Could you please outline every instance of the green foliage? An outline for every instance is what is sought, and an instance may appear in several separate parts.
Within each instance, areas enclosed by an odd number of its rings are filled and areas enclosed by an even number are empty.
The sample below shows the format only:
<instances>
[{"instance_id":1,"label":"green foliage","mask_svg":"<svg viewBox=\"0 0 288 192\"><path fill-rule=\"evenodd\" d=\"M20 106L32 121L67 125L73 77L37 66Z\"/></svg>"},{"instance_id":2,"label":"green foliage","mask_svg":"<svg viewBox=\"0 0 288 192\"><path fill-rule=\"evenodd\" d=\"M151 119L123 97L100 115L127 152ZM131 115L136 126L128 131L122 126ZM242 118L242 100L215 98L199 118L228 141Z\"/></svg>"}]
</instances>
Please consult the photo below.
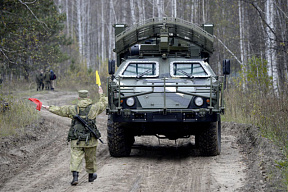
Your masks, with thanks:
<instances>
[{"instance_id":1,"label":"green foliage","mask_svg":"<svg viewBox=\"0 0 288 192\"><path fill-rule=\"evenodd\" d=\"M288 168L288 161L276 161L277 165L278 163L279 168Z\"/></svg>"},{"instance_id":2,"label":"green foliage","mask_svg":"<svg viewBox=\"0 0 288 192\"><path fill-rule=\"evenodd\" d=\"M263 96L263 93L260 91L255 89L253 93L251 94L240 89L231 89L225 94L226 100L226 109L223 121L232 121L240 123L251 124L259 127L261 132L263 136L269 139L283 150L283 152L286 157L283 161L279 162L278 163L281 169L284 179L284 184L288 187L288 146L288 118L287 120L288 112L288 105L287 96L282 98L277 98L269 95Z\"/></svg>"},{"instance_id":3,"label":"green foliage","mask_svg":"<svg viewBox=\"0 0 288 192\"><path fill-rule=\"evenodd\" d=\"M71 43L61 32L64 26L65 16L64 14L59 14L56 7L52 1L34 1L28 4L23 1L11 0L3 0L0 7L1 22L0 23L0 47L2 54L0 54L0 62L6 71L21 71L24 76L28 78L30 72L40 68L44 69L49 66L52 67L56 67L55 64L68 59L68 56L61 51L61 46Z\"/></svg>"},{"instance_id":4,"label":"green foliage","mask_svg":"<svg viewBox=\"0 0 288 192\"><path fill-rule=\"evenodd\" d=\"M247 67L246 65L244 70L242 67L241 74L241 84L246 84L248 88L254 90L254 89L259 90L260 90L265 93L266 95L269 89L272 84L272 77L270 77L268 76L267 65L267 61L261 58L259 58L255 56L254 56L248 60Z\"/></svg>"},{"instance_id":5,"label":"green foliage","mask_svg":"<svg viewBox=\"0 0 288 192\"><path fill-rule=\"evenodd\" d=\"M287 139L288 131L288 102L285 95L283 95L280 97L275 97L268 93L271 93L271 79L265 74L266 70L264 66L266 62L262 62L262 66L258 59L252 58L249 63L250 67L245 75L247 78L247 85L248 89L243 90L241 85L242 79L238 81L235 80L236 87L230 90L226 94L226 112L224 117L225 119L242 123L250 123L260 127L262 132L264 136L272 140L287 149L287 155L288 153L288 143Z\"/></svg>"},{"instance_id":6,"label":"green foliage","mask_svg":"<svg viewBox=\"0 0 288 192\"><path fill-rule=\"evenodd\" d=\"M247 78L249 86L250 84L254 86L253 88L263 90L266 94L269 89L269 88L272 84L272 77L270 77L268 76L267 65L267 61L263 59L254 56L248 60L248 63Z\"/></svg>"},{"instance_id":7,"label":"green foliage","mask_svg":"<svg viewBox=\"0 0 288 192\"><path fill-rule=\"evenodd\" d=\"M268 77L266 68L267 62L261 58L252 57L249 61L247 69L244 74L242 69L242 78L235 80L236 87L227 91L225 97L226 105L226 109L224 117L224 121L232 121L242 123L248 123L260 127L261 132L264 137L268 138L283 149L284 154L288 157L288 142L287 138L288 134L288 102L286 93L277 98L271 94L271 78ZM278 163L278 165L283 169L283 174L286 179L284 182L288 187L288 170L287 166L288 158ZM246 88L244 91L242 85L244 77L246 77Z\"/></svg>"},{"instance_id":8,"label":"green foliage","mask_svg":"<svg viewBox=\"0 0 288 192\"><path fill-rule=\"evenodd\" d=\"M283 181L286 187L287 187L286 190L288 190L288 160L283 160L285 161L281 160L283 161L276 161L276 163L278 166L278 168L282 170L284 178L284 181Z\"/></svg>"}]
</instances>

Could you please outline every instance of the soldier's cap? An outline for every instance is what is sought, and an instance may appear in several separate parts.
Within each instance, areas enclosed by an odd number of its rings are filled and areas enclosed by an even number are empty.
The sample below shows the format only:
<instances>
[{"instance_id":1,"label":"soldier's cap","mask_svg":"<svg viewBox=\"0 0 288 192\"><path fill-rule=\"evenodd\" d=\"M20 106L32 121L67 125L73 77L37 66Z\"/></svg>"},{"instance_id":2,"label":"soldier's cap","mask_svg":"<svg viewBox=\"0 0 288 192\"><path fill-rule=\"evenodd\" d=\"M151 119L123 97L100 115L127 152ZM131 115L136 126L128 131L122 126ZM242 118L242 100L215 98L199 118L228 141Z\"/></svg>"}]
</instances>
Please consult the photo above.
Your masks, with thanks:
<instances>
[{"instance_id":1,"label":"soldier's cap","mask_svg":"<svg viewBox=\"0 0 288 192\"><path fill-rule=\"evenodd\" d=\"M86 90L79 90L78 93L80 98L87 98L88 97L88 93L90 93Z\"/></svg>"}]
</instances>

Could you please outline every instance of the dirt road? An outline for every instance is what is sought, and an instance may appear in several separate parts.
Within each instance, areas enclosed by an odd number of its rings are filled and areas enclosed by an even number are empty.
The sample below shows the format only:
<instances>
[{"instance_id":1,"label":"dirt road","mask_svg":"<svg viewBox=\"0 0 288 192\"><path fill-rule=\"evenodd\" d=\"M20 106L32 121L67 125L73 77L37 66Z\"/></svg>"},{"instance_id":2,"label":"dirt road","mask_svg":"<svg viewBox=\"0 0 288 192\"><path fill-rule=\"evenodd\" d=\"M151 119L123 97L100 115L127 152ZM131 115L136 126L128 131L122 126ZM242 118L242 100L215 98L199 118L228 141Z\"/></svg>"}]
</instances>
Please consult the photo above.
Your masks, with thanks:
<instances>
[{"instance_id":1,"label":"dirt road","mask_svg":"<svg viewBox=\"0 0 288 192\"><path fill-rule=\"evenodd\" d=\"M33 191L100 191L104 192L117 191L144 192L159 191L164 192L189 191L193 192L202 191L245 191L252 188L258 191L264 191L266 185L262 176L258 179L252 180L248 157L240 146L232 124L224 124L222 131L222 150L221 155L213 157L201 157L195 147L193 138L189 139L180 139L176 141L161 140L160 143L156 137L137 137L130 157L120 158L114 158L109 155L106 138L106 121L107 117L104 113L98 116L97 124L102 134L102 138L105 144L99 143L97 150L98 172L97 170L98 178L93 183L89 183L84 168L80 175L80 183L76 186L69 186L72 179L69 169L70 149L66 141L67 134L70 124L70 119L59 117L42 109L41 114L43 117L39 127L32 127L26 128L25 133L19 139L6 138L1 140L0 163L1 178L0 185L0 191ZM58 105L71 104L71 100L77 98L77 94L66 92L59 92L47 92L34 96L45 104L52 105ZM260 171L254 174L259 175Z\"/></svg>"}]
</instances>

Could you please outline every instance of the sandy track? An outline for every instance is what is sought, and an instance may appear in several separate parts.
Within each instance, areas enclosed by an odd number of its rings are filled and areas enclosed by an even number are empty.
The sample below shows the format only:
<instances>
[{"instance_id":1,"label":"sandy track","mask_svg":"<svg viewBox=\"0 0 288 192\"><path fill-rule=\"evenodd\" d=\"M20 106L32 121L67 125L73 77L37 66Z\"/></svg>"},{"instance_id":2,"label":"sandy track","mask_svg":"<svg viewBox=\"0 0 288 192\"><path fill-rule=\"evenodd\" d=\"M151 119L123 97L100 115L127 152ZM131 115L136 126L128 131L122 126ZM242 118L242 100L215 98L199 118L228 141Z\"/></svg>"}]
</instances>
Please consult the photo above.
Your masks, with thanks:
<instances>
[{"instance_id":1,"label":"sandy track","mask_svg":"<svg viewBox=\"0 0 288 192\"><path fill-rule=\"evenodd\" d=\"M222 150L221 155L213 157L200 157L198 151L195 147L193 138L189 139L180 139L176 141L162 140L159 142L156 137L136 137L136 141L131 153L131 157L118 158L114 158L109 155L106 138L106 123L107 117L104 113L97 117L97 124L102 134L102 138L106 144L99 143L97 150L98 174L97 180L92 183L88 182L87 175L84 170L80 174L80 183L76 186L70 186L70 182L72 178L69 168L70 153L70 149L66 141L67 133L70 123L70 119L59 117L44 110L40 110L43 117L43 124L46 128L44 133L37 135L38 140L30 142L10 151L15 150L14 157L20 156L18 161L22 160L23 162L16 165L22 167L14 175L1 186L1 191L88 191L100 191L104 192L117 191L143 192L160 191L166 192L189 191L236 191L245 185L246 177L245 171L247 168L246 164L242 161L243 157L241 153L236 138L232 133L227 125L222 131ZM69 93L53 92L35 96L45 104L56 104L58 105L69 104L77 95ZM11 156L7 155L6 159L9 163Z\"/></svg>"}]
</instances>

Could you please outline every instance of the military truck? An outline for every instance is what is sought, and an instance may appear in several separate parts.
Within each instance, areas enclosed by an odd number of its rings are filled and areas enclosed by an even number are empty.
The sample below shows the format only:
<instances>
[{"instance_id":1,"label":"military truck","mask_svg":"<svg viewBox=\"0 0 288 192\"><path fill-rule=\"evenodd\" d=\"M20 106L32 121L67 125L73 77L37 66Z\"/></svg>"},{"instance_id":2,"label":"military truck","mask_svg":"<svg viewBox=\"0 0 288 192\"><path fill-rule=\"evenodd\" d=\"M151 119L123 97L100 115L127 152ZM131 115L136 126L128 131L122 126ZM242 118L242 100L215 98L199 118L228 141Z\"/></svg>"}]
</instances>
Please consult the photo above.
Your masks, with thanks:
<instances>
[{"instance_id":1,"label":"military truck","mask_svg":"<svg viewBox=\"0 0 288 192\"><path fill-rule=\"evenodd\" d=\"M115 47L114 51L117 55L117 69L115 73L115 60L109 60L108 67L109 74L108 81L108 105L106 113L108 114L107 131L108 144L110 155L116 157L129 156L132 146L135 141L134 136L154 135L160 139L176 140L180 138L189 138L191 134L195 136L195 144L203 156L214 156L220 154L221 148L221 119L220 115L224 113L224 97L223 93L226 77L230 72L230 60L223 60L223 76L216 76L209 64L209 58L213 51L213 24L206 24L201 26L176 18L153 18L139 24L128 27L124 24L115 24Z\"/></svg>"}]
</instances>

